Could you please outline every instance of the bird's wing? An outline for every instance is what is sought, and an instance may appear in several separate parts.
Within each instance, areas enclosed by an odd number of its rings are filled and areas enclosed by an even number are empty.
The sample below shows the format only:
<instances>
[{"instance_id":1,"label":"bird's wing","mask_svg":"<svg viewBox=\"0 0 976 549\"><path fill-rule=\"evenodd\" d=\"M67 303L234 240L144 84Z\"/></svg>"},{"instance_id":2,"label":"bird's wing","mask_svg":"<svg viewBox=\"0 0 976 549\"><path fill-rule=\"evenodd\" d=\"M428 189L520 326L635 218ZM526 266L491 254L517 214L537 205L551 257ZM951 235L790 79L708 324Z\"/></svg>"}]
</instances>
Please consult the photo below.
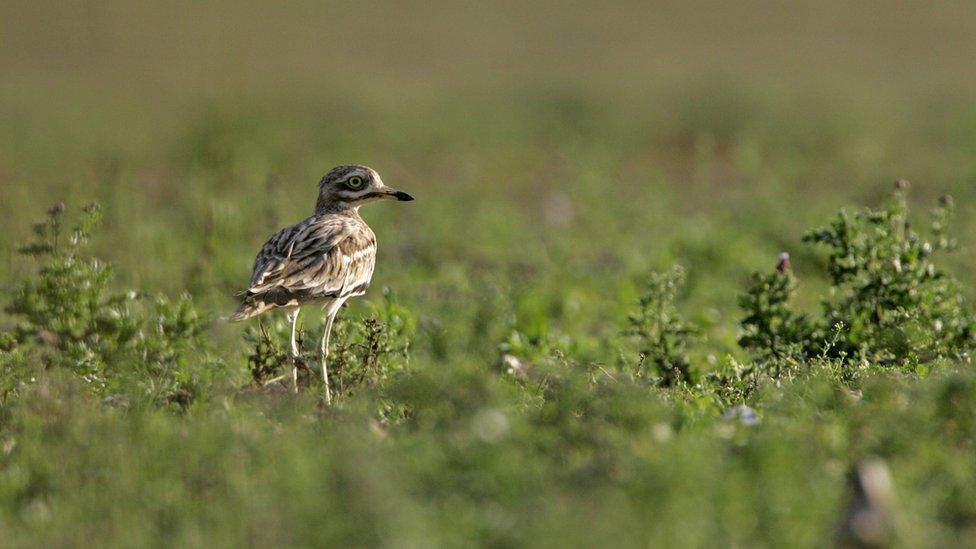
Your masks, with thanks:
<instances>
[{"instance_id":1,"label":"bird's wing","mask_svg":"<svg viewBox=\"0 0 976 549\"><path fill-rule=\"evenodd\" d=\"M343 261L340 249L345 241L357 234L359 228L354 220L347 217L312 217L298 224L284 229L269 239L256 258L253 269L248 294L261 294L277 287L293 291L317 289L316 293L342 290L346 280L342 273Z\"/></svg>"}]
</instances>

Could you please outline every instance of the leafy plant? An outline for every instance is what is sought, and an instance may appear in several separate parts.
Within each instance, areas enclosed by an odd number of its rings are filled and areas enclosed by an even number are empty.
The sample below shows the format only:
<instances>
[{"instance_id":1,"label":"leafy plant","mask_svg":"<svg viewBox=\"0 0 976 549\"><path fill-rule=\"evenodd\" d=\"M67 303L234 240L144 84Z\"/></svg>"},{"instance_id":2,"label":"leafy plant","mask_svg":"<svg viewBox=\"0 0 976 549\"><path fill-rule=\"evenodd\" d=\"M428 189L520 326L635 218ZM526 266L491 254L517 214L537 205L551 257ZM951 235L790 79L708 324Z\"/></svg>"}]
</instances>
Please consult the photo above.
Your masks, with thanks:
<instances>
[{"instance_id":1,"label":"leafy plant","mask_svg":"<svg viewBox=\"0 0 976 549\"><path fill-rule=\"evenodd\" d=\"M947 198L940 200L932 215L930 235L928 239L911 229L906 194L907 184L900 182L888 207L878 210L865 210L852 215L842 212L829 227L807 234L805 241L827 246L829 250L828 271L835 291L823 303L824 316L817 339L825 339L830 327L841 324L848 328L831 350L830 356L837 357L842 353L883 365L925 362L940 358L965 356L973 346L973 316L955 279L935 266L935 254L950 251L955 247L947 232L952 213L952 200Z\"/></svg>"},{"instance_id":2,"label":"leafy plant","mask_svg":"<svg viewBox=\"0 0 976 549\"><path fill-rule=\"evenodd\" d=\"M34 226L35 239L19 251L39 263L36 273L20 281L15 297L6 309L16 320L12 339L14 344L36 357L48 367L67 368L82 379L95 395L140 392L159 404L188 405L202 388L203 378L194 374L213 371L214 361L207 356L204 334L206 323L194 308L189 297L185 295L174 301L164 297L148 298L135 291L117 291L111 288L112 269L101 260L86 255L86 247L101 215L100 209L95 203L85 207L77 223L65 231L65 205L59 204L48 210L47 220Z\"/></svg>"},{"instance_id":3,"label":"leafy plant","mask_svg":"<svg viewBox=\"0 0 976 549\"><path fill-rule=\"evenodd\" d=\"M882 209L866 209L852 213L843 210L827 227L807 233L804 242L825 246L828 250L827 271L831 285L830 293L822 300L820 317L809 319L791 309L788 303L796 285L787 269L768 275L757 274L739 304L746 314L741 324L743 333L739 344L758 356L776 358L788 355L850 361L883 366L916 365L942 359L968 359L974 344L974 317L955 279L935 264L937 254L951 252L956 246L948 232L953 210L952 200L947 197L940 200L931 215L930 230L927 236L915 231L910 224L906 182L898 181L892 200Z\"/></svg>"},{"instance_id":4,"label":"leafy plant","mask_svg":"<svg viewBox=\"0 0 976 549\"><path fill-rule=\"evenodd\" d=\"M357 321L347 320L337 321L334 334L336 343L330 354L330 382L337 399L349 398L365 388L377 394L380 417L393 421L404 412L399 405L386 396L384 386L395 374L404 370L409 360L410 341L416 327L416 322L410 311L398 303L390 289L384 287L382 301L371 305L371 315Z\"/></svg>"},{"instance_id":5,"label":"leafy plant","mask_svg":"<svg viewBox=\"0 0 976 549\"><path fill-rule=\"evenodd\" d=\"M291 358L288 351L290 342L290 325L279 318L267 321L262 317L255 323L247 327L243 334L244 339L249 349L247 356L248 367L254 383L259 386L269 383L277 376L284 376L287 369L292 367ZM305 338L305 330L296 328L296 342L301 349Z\"/></svg>"},{"instance_id":6,"label":"leafy plant","mask_svg":"<svg viewBox=\"0 0 976 549\"><path fill-rule=\"evenodd\" d=\"M693 381L689 352L690 340L698 331L680 315L675 302L685 280L685 273L681 267L675 266L671 271L664 273L653 272L649 277L645 293L639 297L637 311L628 317L628 326L623 333L636 341L639 358L633 371L637 378L652 378L655 384L662 386L673 386L680 383L689 383Z\"/></svg>"},{"instance_id":7,"label":"leafy plant","mask_svg":"<svg viewBox=\"0 0 976 549\"><path fill-rule=\"evenodd\" d=\"M415 329L415 322L411 312L397 303L390 289L383 289L383 299L379 304L371 305L371 315L361 319L350 319L341 313L335 320L330 342L329 365L330 384L334 400L339 400L350 397L363 389L380 390L382 383L395 373L404 369L409 356L410 339ZM287 374L292 366L292 360L288 353L290 326L278 319L250 327L244 334L250 347L248 361L252 377L256 383L261 384ZM300 384L319 379L317 348L312 352L304 352L305 357L299 361ZM301 350L307 338L305 330L299 330L296 339Z\"/></svg>"},{"instance_id":8,"label":"leafy plant","mask_svg":"<svg viewBox=\"0 0 976 549\"><path fill-rule=\"evenodd\" d=\"M753 273L750 286L745 294L740 297L739 305L746 315L740 323L741 331L738 341L740 346L756 354L758 359L778 359L801 356L809 349L804 348L812 341L812 327L805 316L792 310L790 303L797 284L789 265L789 254L783 253L780 258L777 268L774 273Z\"/></svg>"},{"instance_id":9,"label":"leafy plant","mask_svg":"<svg viewBox=\"0 0 976 549\"><path fill-rule=\"evenodd\" d=\"M35 369L31 363L27 348L19 344L13 333L0 332L0 370L2 374L0 378L0 407L6 404L9 398L18 394L20 390L29 384L34 377Z\"/></svg>"},{"instance_id":10,"label":"leafy plant","mask_svg":"<svg viewBox=\"0 0 976 549\"><path fill-rule=\"evenodd\" d=\"M209 323L195 308L190 297L184 293L176 301L161 295L154 299L152 309L141 311L141 325L135 347L134 368L125 370L133 376L133 384L141 387L157 401L185 406L193 402L209 380L210 375L221 365L211 356L206 337Z\"/></svg>"}]
</instances>

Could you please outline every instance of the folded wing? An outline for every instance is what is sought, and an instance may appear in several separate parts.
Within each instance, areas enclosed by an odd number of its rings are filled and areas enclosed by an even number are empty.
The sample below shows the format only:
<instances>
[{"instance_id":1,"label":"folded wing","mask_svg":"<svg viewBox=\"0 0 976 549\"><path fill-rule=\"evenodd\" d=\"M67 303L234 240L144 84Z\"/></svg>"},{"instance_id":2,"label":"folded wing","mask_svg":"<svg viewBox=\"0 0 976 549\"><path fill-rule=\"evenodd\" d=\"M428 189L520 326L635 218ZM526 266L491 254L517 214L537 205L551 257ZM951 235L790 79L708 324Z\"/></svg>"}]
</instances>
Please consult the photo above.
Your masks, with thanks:
<instances>
[{"instance_id":1,"label":"folded wing","mask_svg":"<svg viewBox=\"0 0 976 549\"><path fill-rule=\"evenodd\" d=\"M298 224L284 229L269 239L255 259L249 287L244 294L244 301L236 318L246 318L276 307L297 305L310 300L325 298L342 298L362 294L369 285L375 263L375 238L368 226L356 219L341 216L311 217Z\"/></svg>"}]
</instances>

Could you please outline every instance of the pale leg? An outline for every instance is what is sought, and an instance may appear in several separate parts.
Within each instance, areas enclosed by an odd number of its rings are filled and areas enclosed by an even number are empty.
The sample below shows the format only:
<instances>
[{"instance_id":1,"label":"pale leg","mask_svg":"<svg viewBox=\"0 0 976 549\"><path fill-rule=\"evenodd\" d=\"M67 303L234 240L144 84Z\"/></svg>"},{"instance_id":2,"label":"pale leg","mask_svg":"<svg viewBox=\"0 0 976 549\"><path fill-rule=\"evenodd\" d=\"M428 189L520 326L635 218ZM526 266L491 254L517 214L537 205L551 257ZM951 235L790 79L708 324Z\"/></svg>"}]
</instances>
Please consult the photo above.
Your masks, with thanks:
<instances>
[{"instance_id":1,"label":"pale leg","mask_svg":"<svg viewBox=\"0 0 976 549\"><path fill-rule=\"evenodd\" d=\"M292 361L292 373L293 389L296 394L298 391L298 372L297 361L299 360L300 354L297 344L296 337L296 328L298 316L300 311L300 307L296 307L294 310L288 313L287 317L291 325L291 334L290 341Z\"/></svg>"},{"instance_id":2,"label":"pale leg","mask_svg":"<svg viewBox=\"0 0 976 549\"><path fill-rule=\"evenodd\" d=\"M341 307L343 300L336 300L325 307L327 316L323 333L320 350L322 371L324 386L324 397L326 405L331 405L331 396L330 385L328 377L327 362L329 341L335 317Z\"/></svg>"}]
</instances>

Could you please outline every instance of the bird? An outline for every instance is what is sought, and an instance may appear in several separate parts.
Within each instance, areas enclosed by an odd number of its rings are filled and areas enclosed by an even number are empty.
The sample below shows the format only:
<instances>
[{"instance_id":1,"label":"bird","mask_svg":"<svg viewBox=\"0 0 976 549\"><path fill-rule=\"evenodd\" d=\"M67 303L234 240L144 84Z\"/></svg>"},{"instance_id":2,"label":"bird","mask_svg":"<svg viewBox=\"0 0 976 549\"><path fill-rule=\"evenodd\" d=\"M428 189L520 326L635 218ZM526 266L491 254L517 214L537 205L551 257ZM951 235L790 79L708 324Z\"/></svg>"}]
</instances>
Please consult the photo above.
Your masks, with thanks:
<instances>
[{"instance_id":1,"label":"bird","mask_svg":"<svg viewBox=\"0 0 976 549\"><path fill-rule=\"evenodd\" d=\"M359 208L364 204L386 199L401 201L415 200L410 194L386 186L376 171L364 165L340 165L327 172L318 182L318 194L313 215L298 223L284 228L269 238L255 258L247 289L237 294L242 301L230 321L242 321L275 309L284 309L291 329L290 348L293 361L292 378L294 392L298 392L297 365L301 355L296 341L296 325L301 308L306 305L321 305L325 314L324 328L320 344L320 355L325 405L332 405L327 364L329 340L334 320L340 308L350 298L363 295L369 287L374 270L377 246L375 234L359 214Z\"/></svg>"}]
</instances>

